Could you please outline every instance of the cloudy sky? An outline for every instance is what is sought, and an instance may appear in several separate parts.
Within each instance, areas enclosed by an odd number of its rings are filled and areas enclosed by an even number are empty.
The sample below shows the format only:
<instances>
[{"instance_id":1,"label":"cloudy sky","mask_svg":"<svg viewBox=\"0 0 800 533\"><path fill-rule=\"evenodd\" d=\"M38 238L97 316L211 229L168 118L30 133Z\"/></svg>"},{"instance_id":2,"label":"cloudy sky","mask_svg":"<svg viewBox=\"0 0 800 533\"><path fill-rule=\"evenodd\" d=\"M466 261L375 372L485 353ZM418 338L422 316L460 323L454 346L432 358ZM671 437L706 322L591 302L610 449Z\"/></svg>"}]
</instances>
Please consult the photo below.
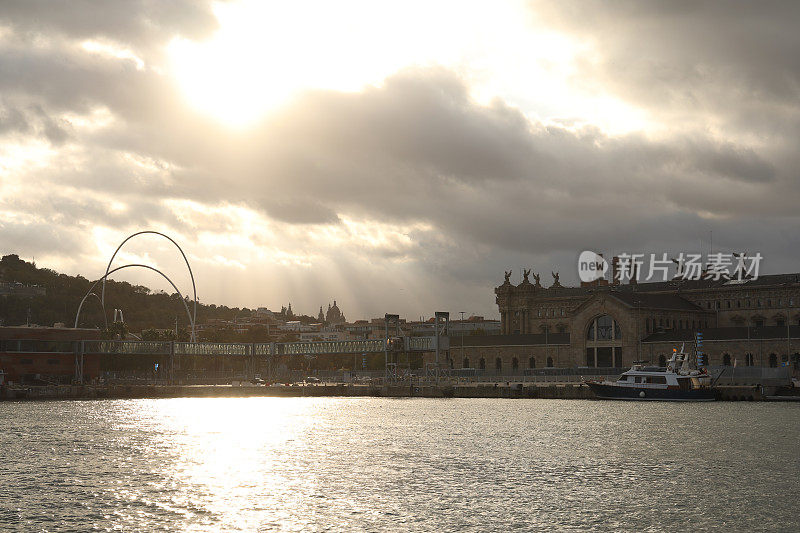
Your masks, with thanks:
<instances>
[{"instance_id":1,"label":"cloudy sky","mask_svg":"<svg viewBox=\"0 0 800 533\"><path fill-rule=\"evenodd\" d=\"M311 313L335 298L350 319L395 312L414 318L441 310L497 316L492 288L502 281L503 270L533 268L549 284L551 270L561 271L562 283L577 281L576 256L584 248L604 252L707 251L712 230L714 250L762 252L762 272L800 271L800 35L798 2L491 1L359 1L225 2L130 0L0 0L0 253L14 253L63 272L99 278L114 247L129 233L148 228L167 232L183 245L194 267L201 302L277 308L291 300L296 311ZM190 288L177 253L154 237L130 242L116 263L142 261L165 269L186 293ZM116 278L167 289L152 272L128 272Z\"/></svg>"}]
</instances>

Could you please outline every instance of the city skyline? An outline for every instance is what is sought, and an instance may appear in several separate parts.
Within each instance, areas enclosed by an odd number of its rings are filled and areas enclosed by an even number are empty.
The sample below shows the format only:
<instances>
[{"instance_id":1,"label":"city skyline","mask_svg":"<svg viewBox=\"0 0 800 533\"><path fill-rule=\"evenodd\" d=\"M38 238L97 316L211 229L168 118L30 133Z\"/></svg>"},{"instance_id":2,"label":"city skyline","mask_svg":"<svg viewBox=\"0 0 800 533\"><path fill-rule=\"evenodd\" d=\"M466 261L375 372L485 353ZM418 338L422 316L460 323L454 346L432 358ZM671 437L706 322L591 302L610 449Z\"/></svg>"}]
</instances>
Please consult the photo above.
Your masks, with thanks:
<instances>
[{"instance_id":1,"label":"city skyline","mask_svg":"<svg viewBox=\"0 0 800 533\"><path fill-rule=\"evenodd\" d=\"M800 261L795 200L798 196L796 133L799 127L796 5L780 3L673 4L574 2L437 3L301 2L286 6L253 2L178 2L165 7L113 2L98 4L90 20L65 5L29 1L6 3L0 17L0 249L65 273L99 277L112 250L124 236L142 229L165 231L181 243L195 267L199 299L242 308L287 301L314 314L319 298L347 300L349 316L379 316L386 311L411 316L446 308L492 317L497 313L492 290L511 269L515 283L529 267L548 280L552 269L565 284L577 284L576 260L580 251L616 252L708 251L713 230L714 250L761 252L764 273L795 272ZM143 239L126 246L118 261L147 263L172 273L186 292L180 256L159 241ZM130 272L116 278L167 289L150 273Z\"/></svg>"}]
</instances>

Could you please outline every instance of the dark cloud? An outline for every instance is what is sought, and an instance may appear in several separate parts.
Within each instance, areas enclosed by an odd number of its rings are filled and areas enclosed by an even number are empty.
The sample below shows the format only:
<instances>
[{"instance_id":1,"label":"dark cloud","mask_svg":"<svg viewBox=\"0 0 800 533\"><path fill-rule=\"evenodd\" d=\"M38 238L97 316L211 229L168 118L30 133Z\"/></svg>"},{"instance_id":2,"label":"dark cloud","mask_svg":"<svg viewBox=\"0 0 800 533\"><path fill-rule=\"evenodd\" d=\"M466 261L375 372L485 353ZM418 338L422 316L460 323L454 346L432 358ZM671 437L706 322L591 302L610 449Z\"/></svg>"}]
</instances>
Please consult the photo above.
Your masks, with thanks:
<instances>
[{"instance_id":1,"label":"dark cloud","mask_svg":"<svg viewBox=\"0 0 800 533\"><path fill-rule=\"evenodd\" d=\"M797 100L800 93L800 34L796 27L800 16L800 3L789 1L750 2L746 0L689 2L623 1L611 2L566 0L558 2L534 1L530 3L533 13L550 28L569 32L582 41L593 44L592 60L583 61L575 78L576 83L598 90L609 91L659 114L668 113L687 126L725 126L728 134L736 135L739 130L754 131L761 135L774 135L797 130Z\"/></svg>"},{"instance_id":2,"label":"dark cloud","mask_svg":"<svg viewBox=\"0 0 800 533\"><path fill-rule=\"evenodd\" d=\"M62 36L77 40L100 39L120 43L131 47L140 52L150 52L176 36L199 40L211 34L218 26L210 0L172 0L165 2L157 0L81 0L59 1L37 0L4 0L0 12L0 26L7 25L26 38Z\"/></svg>"}]
</instances>

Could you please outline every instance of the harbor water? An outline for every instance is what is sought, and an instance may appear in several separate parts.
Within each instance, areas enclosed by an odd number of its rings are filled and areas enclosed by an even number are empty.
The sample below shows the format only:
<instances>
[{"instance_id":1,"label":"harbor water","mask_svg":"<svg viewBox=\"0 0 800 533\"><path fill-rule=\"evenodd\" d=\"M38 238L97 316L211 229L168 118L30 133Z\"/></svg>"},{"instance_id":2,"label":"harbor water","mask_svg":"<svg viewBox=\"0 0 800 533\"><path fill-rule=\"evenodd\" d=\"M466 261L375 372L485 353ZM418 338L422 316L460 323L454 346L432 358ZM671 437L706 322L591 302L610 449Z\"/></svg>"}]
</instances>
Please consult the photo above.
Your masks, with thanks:
<instances>
[{"instance_id":1,"label":"harbor water","mask_svg":"<svg viewBox=\"0 0 800 533\"><path fill-rule=\"evenodd\" d=\"M569 531L707 531L800 530L800 403L651 403L572 400L326 398L182 398L86 401L0 402L0 531L491 531L559 529Z\"/></svg>"}]
</instances>

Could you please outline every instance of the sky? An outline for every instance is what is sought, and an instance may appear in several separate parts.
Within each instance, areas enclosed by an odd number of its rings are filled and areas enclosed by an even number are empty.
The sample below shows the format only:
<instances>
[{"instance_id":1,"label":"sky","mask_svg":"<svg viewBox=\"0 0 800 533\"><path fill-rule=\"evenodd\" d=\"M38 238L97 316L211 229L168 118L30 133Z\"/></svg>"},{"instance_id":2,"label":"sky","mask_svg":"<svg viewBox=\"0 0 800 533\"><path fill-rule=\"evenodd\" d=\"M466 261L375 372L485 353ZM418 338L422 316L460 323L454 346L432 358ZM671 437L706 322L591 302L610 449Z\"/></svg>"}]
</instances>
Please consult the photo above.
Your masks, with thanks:
<instances>
[{"instance_id":1,"label":"sky","mask_svg":"<svg viewBox=\"0 0 800 533\"><path fill-rule=\"evenodd\" d=\"M577 256L583 249L604 253L742 251L762 253L761 272L800 272L800 52L800 5L796 2L704 1L360 1L226 2L134 0L1 0L0 5L0 250L62 272L98 279L115 248L128 234L145 229L167 232L183 247L193 267L200 302L277 309L291 302L295 311L312 315L335 299L349 319L397 313L414 319L441 310L498 317L493 289L510 269L517 283L523 268L532 268L548 286L557 271L565 284L577 284ZM143 262L161 268L187 294L191 286L179 253L166 240L144 235L128 242L113 263ZM127 269L113 278L172 290L150 271Z\"/></svg>"}]
</instances>

